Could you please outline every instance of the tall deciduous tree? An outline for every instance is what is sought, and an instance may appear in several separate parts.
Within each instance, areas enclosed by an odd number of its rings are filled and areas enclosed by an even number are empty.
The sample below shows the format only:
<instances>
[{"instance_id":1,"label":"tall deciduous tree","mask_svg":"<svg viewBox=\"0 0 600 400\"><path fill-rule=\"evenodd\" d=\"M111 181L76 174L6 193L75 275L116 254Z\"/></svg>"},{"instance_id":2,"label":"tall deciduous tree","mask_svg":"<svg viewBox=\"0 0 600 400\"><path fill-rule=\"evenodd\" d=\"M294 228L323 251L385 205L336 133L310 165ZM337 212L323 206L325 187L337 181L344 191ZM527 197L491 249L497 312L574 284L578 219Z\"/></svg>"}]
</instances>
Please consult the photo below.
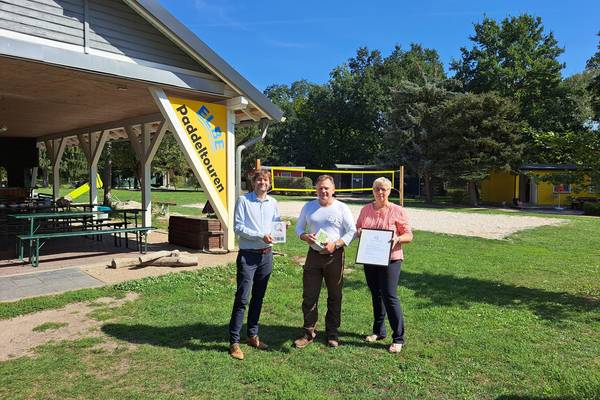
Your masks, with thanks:
<instances>
[{"instance_id":1,"label":"tall deciduous tree","mask_svg":"<svg viewBox=\"0 0 600 400\"><path fill-rule=\"evenodd\" d=\"M471 49L461 48L462 58L452 62L451 67L456 73L456 78L463 82L466 90L475 93L496 92L503 96L511 98L519 107L520 118L528 123L533 131L562 131L573 129L572 108L577 106L571 100L570 94L561 83L561 71L564 66L557 58L564 50L560 48L552 32L546 34L540 18L525 14L520 16L505 18L500 23L487 17L480 23L475 25L475 34L469 38L475 44Z\"/></svg>"},{"instance_id":2,"label":"tall deciduous tree","mask_svg":"<svg viewBox=\"0 0 600 400\"><path fill-rule=\"evenodd\" d=\"M164 185L168 187L172 185L177 186L177 179L174 179L175 176L183 176L186 174L188 167L187 162L180 147L177 142L174 136L171 132L167 132L164 137L157 150L152 166L155 171L166 171L167 182Z\"/></svg>"},{"instance_id":3,"label":"tall deciduous tree","mask_svg":"<svg viewBox=\"0 0 600 400\"><path fill-rule=\"evenodd\" d=\"M437 109L441 112L439 119L441 124L438 131L438 135L435 139L443 155L438 162L438 166L443 168L447 178L457 178L468 183L470 203L475 206L478 202L478 193L477 186L479 182L495 171L501 170L510 171L515 169L521 161L523 147L521 134L523 127L518 121L518 109L507 99L493 93L477 94L468 93L452 97L443 106Z\"/></svg>"},{"instance_id":4,"label":"tall deciduous tree","mask_svg":"<svg viewBox=\"0 0 600 400\"><path fill-rule=\"evenodd\" d=\"M592 95L592 105L595 113L595 117L596 121L600 122L600 41L598 47L598 51L588 60L586 65L586 69L592 76L591 81L589 85L589 89ZM600 36L600 31L597 35Z\"/></svg>"}]
</instances>

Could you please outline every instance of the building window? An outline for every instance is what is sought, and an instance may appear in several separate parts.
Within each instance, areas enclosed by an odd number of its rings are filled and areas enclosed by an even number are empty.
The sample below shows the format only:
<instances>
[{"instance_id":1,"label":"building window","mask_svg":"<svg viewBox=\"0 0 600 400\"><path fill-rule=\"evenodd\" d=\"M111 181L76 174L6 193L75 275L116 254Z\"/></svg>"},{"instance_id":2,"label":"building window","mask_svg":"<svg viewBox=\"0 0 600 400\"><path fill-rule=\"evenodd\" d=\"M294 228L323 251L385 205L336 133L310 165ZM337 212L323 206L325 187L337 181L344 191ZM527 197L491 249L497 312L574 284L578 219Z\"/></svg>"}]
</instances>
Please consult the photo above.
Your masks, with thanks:
<instances>
[{"instance_id":1,"label":"building window","mask_svg":"<svg viewBox=\"0 0 600 400\"><path fill-rule=\"evenodd\" d=\"M281 176L289 177L293 176L292 175L291 171L281 171Z\"/></svg>"},{"instance_id":2,"label":"building window","mask_svg":"<svg viewBox=\"0 0 600 400\"><path fill-rule=\"evenodd\" d=\"M571 184L559 184L557 185L553 185L553 193L571 193Z\"/></svg>"}]
</instances>

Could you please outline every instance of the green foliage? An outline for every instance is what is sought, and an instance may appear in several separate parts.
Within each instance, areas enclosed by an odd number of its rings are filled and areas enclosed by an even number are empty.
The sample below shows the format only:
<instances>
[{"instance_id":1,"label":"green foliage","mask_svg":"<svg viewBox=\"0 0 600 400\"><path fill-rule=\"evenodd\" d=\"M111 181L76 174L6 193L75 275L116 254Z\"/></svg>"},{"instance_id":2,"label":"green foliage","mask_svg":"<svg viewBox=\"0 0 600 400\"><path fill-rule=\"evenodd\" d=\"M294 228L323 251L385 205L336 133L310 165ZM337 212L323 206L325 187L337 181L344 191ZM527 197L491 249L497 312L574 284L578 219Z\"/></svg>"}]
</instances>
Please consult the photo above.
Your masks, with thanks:
<instances>
[{"instance_id":1,"label":"green foliage","mask_svg":"<svg viewBox=\"0 0 600 400\"><path fill-rule=\"evenodd\" d=\"M39 161L38 172L42 174L42 179L43 181L41 186L47 187L49 182L48 176L50 172L51 168L51 162L48 156L45 146L40 148L39 149Z\"/></svg>"},{"instance_id":2,"label":"green foliage","mask_svg":"<svg viewBox=\"0 0 600 400\"><path fill-rule=\"evenodd\" d=\"M431 178L444 176L444 168L438 161L445 156L440 149L437 137L442 135L440 129L441 123L440 119L445 102L457 94L454 80L436 80L435 76L429 77L421 76L422 83L417 83L406 80L400 81L397 87L393 89L393 100L387 117L388 121L384 135L384 141L385 145L381 153L381 160L389 164L399 164L408 166L410 172L419 176L424 180L426 198L429 203L432 199Z\"/></svg>"},{"instance_id":3,"label":"green foliage","mask_svg":"<svg viewBox=\"0 0 600 400\"><path fill-rule=\"evenodd\" d=\"M184 181L184 177L189 168L186 160L181 149L174 136L171 132L167 132L160 145L153 161L153 169L156 171L166 171L167 179L166 186L182 187Z\"/></svg>"},{"instance_id":4,"label":"green foliage","mask_svg":"<svg viewBox=\"0 0 600 400\"><path fill-rule=\"evenodd\" d=\"M560 164L576 166L577 170L570 173L572 179L568 183L584 184L586 180L591 177L592 181L600 181L600 135L600 131L592 129L583 129L585 130L561 132L539 132L534 135L534 145L538 153L545 155L544 161Z\"/></svg>"},{"instance_id":5,"label":"green foliage","mask_svg":"<svg viewBox=\"0 0 600 400\"><path fill-rule=\"evenodd\" d=\"M448 177L452 176L469 183L470 203L475 206L478 202L476 184L495 171L508 171L515 170L521 160L523 149L521 134L522 126L517 121L517 109L510 101L494 94L468 94L455 96L447 101L441 111L439 135L436 139L443 157L438 160L438 165L444 168Z\"/></svg>"},{"instance_id":6,"label":"green foliage","mask_svg":"<svg viewBox=\"0 0 600 400\"><path fill-rule=\"evenodd\" d=\"M452 204L464 204L467 202L468 198L467 193L465 190L461 189L448 189L448 194L450 197Z\"/></svg>"},{"instance_id":7,"label":"green foliage","mask_svg":"<svg viewBox=\"0 0 600 400\"><path fill-rule=\"evenodd\" d=\"M439 161L448 172L466 181L481 180L487 177L492 171L499 170L509 171L515 169L520 161L523 148L521 137L522 126L517 122L517 110L510 101L494 94L463 94L449 99L440 110L442 114L439 141L445 157Z\"/></svg>"},{"instance_id":8,"label":"green foliage","mask_svg":"<svg viewBox=\"0 0 600 400\"><path fill-rule=\"evenodd\" d=\"M329 168L335 163L373 164L381 161L380 154L387 145L384 140L383 133L387 124L386 117L394 100L393 88L405 80L423 83L444 79L444 69L435 50L422 48L419 44L413 44L407 52L398 47L385 59L379 51L359 47L355 56L331 71L329 81L324 85L317 85L302 81L294 82L291 86L275 85L266 89L265 94L283 110L287 119L285 123L277 124L270 129L266 141L274 153L264 161L273 165L308 165L312 167ZM397 166L398 160L394 159L392 164Z\"/></svg>"},{"instance_id":9,"label":"green foliage","mask_svg":"<svg viewBox=\"0 0 600 400\"><path fill-rule=\"evenodd\" d=\"M89 179L88 174L88 166L86 157L79 147L66 147L61 161L60 168L61 181L67 183L87 182Z\"/></svg>"},{"instance_id":10,"label":"green foliage","mask_svg":"<svg viewBox=\"0 0 600 400\"><path fill-rule=\"evenodd\" d=\"M292 195L297 195L302 196L306 195L306 192L296 192L292 191L290 192L285 190L286 188L293 189L314 189L314 185L310 177L299 177L276 176L274 179L275 187L277 190L273 192L273 194Z\"/></svg>"},{"instance_id":11,"label":"green foliage","mask_svg":"<svg viewBox=\"0 0 600 400\"><path fill-rule=\"evenodd\" d=\"M135 177L140 178L137 159L129 141L117 141L112 143L111 144L111 150L112 168L113 174L117 174L126 177Z\"/></svg>"},{"instance_id":12,"label":"green foliage","mask_svg":"<svg viewBox=\"0 0 600 400\"><path fill-rule=\"evenodd\" d=\"M589 82L588 88L592 97L592 105L595 115L595 120L600 123L600 41L597 48L599 50L588 60L586 65L586 69L591 75L590 84ZM597 35L600 36L600 31Z\"/></svg>"},{"instance_id":13,"label":"green foliage","mask_svg":"<svg viewBox=\"0 0 600 400\"><path fill-rule=\"evenodd\" d=\"M536 130L561 130L567 128L570 121L562 119L568 98L560 88L562 64L557 59L564 50L560 48L552 32L545 33L541 18L523 14L523 15L504 18L500 23L488 17L474 26L475 34L469 38L475 44L471 49L461 48L461 59L453 61L451 67L456 73L456 78L462 81L468 91L479 93L495 91L503 96L512 98L519 107L520 117Z\"/></svg>"},{"instance_id":14,"label":"green foliage","mask_svg":"<svg viewBox=\"0 0 600 400\"><path fill-rule=\"evenodd\" d=\"M591 202L584 202L582 206L583 212L587 215L600 216L600 203L596 202L597 203Z\"/></svg>"}]
</instances>

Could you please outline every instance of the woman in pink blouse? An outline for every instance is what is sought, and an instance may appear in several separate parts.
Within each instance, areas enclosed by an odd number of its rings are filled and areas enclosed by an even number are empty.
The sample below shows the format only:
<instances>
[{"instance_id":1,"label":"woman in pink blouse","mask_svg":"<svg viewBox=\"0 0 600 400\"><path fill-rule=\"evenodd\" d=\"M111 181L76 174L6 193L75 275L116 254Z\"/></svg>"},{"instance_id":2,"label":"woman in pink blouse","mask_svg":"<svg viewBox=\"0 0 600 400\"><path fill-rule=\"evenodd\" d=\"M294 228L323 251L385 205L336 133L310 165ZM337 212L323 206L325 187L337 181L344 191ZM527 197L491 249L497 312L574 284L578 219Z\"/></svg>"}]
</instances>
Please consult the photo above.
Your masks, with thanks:
<instances>
[{"instance_id":1,"label":"woman in pink blouse","mask_svg":"<svg viewBox=\"0 0 600 400\"><path fill-rule=\"evenodd\" d=\"M374 202L367 205L362 208L356 224L358 236L363 228L393 230L392 249L389 265L385 267L372 265L363 265L367 284L371 292L374 318L372 334L364 338L368 342L374 342L386 338L385 318L386 312L392 331L392 343L388 350L392 353L400 353L404 342L404 325L402 309L397 294L397 289L403 257L402 244L411 242L413 238L406 211L400 206L390 203L388 199L391 189L391 183L387 178L381 177L374 181L373 186Z\"/></svg>"}]
</instances>

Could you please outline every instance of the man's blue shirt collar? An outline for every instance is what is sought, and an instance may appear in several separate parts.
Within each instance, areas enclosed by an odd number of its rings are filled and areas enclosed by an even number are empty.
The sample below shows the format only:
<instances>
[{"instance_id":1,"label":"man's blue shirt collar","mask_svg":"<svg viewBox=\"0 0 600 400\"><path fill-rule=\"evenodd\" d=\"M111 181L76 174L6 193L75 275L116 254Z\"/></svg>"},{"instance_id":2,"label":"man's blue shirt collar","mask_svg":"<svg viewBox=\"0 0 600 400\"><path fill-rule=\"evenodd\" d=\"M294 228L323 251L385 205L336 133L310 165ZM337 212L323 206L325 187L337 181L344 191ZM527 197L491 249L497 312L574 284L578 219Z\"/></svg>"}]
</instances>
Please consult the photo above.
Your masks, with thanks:
<instances>
[{"instance_id":1,"label":"man's blue shirt collar","mask_svg":"<svg viewBox=\"0 0 600 400\"><path fill-rule=\"evenodd\" d=\"M264 200L259 200L256 194L256 192L252 191L250 192L248 192L248 200L252 201L256 201L260 202L269 201L270 199L268 195L268 193L266 196Z\"/></svg>"}]
</instances>

